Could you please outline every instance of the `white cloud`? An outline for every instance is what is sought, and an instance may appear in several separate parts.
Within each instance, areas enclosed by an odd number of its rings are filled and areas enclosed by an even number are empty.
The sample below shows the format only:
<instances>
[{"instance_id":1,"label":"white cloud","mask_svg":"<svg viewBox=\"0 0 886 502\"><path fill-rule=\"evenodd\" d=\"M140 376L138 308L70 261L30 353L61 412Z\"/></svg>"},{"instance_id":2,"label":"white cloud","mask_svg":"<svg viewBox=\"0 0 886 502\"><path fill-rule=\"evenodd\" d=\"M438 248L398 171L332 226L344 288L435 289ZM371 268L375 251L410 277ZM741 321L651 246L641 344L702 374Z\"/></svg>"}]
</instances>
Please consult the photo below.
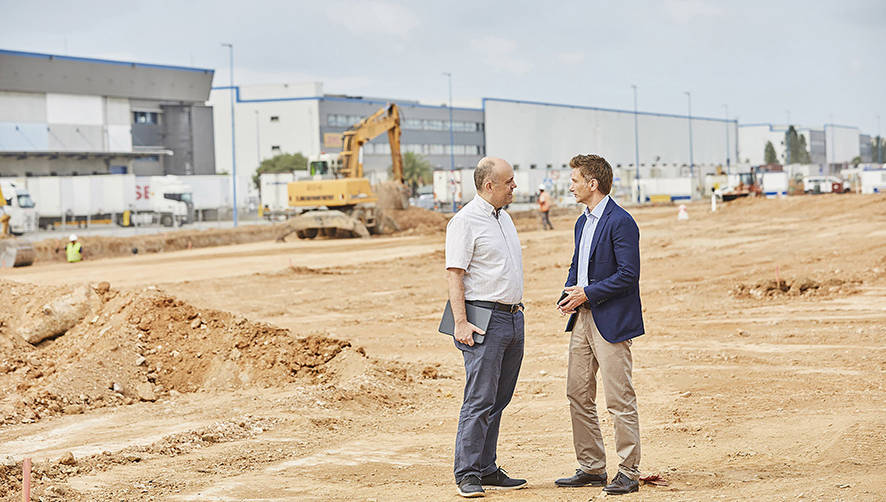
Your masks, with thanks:
<instances>
[{"instance_id":1,"label":"white cloud","mask_svg":"<svg viewBox=\"0 0 886 502\"><path fill-rule=\"evenodd\" d=\"M327 16L331 22L341 25L350 32L356 35L383 35L406 38L410 32L421 24L419 16L411 10L401 5L382 0L339 0L330 3L326 9Z\"/></svg>"},{"instance_id":2,"label":"white cloud","mask_svg":"<svg viewBox=\"0 0 886 502\"><path fill-rule=\"evenodd\" d=\"M684 25L694 20L701 18L710 18L723 16L726 12L722 5L710 1L702 0L667 0L664 4L665 10L671 19L676 22Z\"/></svg>"},{"instance_id":3,"label":"white cloud","mask_svg":"<svg viewBox=\"0 0 886 502\"><path fill-rule=\"evenodd\" d=\"M471 46L481 57L485 63L494 69L505 72L520 75L528 74L532 68L532 64L526 59L519 55L517 43L515 40L492 36L486 36L479 39L475 39L471 41Z\"/></svg>"},{"instance_id":4,"label":"white cloud","mask_svg":"<svg viewBox=\"0 0 886 502\"><path fill-rule=\"evenodd\" d=\"M574 51L560 53L556 57L557 61L562 64L578 64L584 61L585 56L583 52Z\"/></svg>"}]
</instances>

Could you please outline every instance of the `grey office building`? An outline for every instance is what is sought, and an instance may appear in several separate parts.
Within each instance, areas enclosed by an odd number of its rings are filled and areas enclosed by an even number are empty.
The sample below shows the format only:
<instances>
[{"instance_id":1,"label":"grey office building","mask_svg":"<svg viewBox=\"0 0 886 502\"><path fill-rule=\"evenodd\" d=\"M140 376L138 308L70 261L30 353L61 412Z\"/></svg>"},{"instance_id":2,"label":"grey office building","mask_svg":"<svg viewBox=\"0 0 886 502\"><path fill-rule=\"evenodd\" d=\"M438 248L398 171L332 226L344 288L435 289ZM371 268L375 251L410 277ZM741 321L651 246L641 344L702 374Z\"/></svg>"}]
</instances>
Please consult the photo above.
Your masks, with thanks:
<instances>
[{"instance_id":1,"label":"grey office building","mask_svg":"<svg viewBox=\"0 0 886 502\"><path fill-rule=\"evenodd\" d=\"M130 173L138 175L158 175L215 174L212 108L205 105L211 89L214 70L0 50L0 177Z\"/></svg>"}]
</instances>

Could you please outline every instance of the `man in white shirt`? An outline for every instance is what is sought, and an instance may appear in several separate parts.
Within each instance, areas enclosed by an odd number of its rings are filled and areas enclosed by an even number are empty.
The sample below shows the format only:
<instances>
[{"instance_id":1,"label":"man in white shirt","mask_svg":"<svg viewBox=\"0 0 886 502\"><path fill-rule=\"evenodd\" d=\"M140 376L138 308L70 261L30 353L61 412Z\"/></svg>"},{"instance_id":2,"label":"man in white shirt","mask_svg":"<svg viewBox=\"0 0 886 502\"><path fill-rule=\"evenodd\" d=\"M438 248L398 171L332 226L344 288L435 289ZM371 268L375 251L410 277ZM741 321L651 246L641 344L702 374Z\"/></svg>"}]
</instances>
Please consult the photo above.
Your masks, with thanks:
<instances>
[{"instance_id":1,"label":"man in white shirt","mask_svg":"<svg viewBox=\"0 0 886 502\"><path fill-rule=\"evenodd\" d=\"M474 174L477 195L452 218L447 226L446 245L446 261L449 295L455 326L455 345L462 351L466 374L466 381L455 447L454 472L459 494L465 497L483 497L485 487L495 489L517 489L525 486L526 480L510 478L496 463L496 451L501 414L511 400L522 362L524 339L522 254L515 226L508 213L501 209L512 201L515 185L513 169L505 160L487 157L480 160ZM493 311L485 332L467 321L465 302ZM475 343L474 333L486 335L483 343Z\"/></svg>"}]
</instances>

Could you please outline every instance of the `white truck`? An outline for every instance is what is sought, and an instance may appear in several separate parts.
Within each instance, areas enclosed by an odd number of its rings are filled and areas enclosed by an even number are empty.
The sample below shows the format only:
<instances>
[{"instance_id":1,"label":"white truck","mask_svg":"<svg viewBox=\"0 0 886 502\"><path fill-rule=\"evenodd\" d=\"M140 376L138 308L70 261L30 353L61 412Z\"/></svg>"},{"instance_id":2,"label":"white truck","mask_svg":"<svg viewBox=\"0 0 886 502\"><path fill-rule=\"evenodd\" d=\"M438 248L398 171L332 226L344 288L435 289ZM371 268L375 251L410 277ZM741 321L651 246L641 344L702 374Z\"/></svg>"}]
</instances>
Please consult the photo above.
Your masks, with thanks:
<instances>
[{"instance_id":1,"label":"white truck","mask_svg":"<svg viewBox=\"0 0 886 502\"><path fill-rule=\"evenodd\" d=\"M476 192L473 176L474 169L466 169L446 170L442 169L433 171L433 191L435 204L440 210L447 211L453 210L453 201L456 209L470 201L475 196Z\"/></svg>"},{"instance_id":2,"label":"white truck","mask_svg":"<svg viewBox=\"0 0 886 502\"><path fill-rule=\"evenodd\" d=\"M9 216L9 232L15 235L20 235L33 232L37 230L38 215L33 201L27 189L23 186L17 183L10 181L0 181L0 192L5 201L0 210Z\"/></svg>"},{"instance_id":3,"label":"white truck","mask_svg":"<svg viewBox=\"0 0 886 502\"><path fill-rule=\"evenodd\" d=\"M166 226L180 225L192 221L193 206L190 186L174 176L160 176L138 177L134 175L96 175L92 176L46 176L25 178L28 191L33 195L39 215L38 224L39 228L49 228L57 225L76 224L80 226L92 223L115 223L122 226L144 225L156 223Z\"/></svg>"},{"instance_id":4,"label":"white truck","mask_svg":"<svg viewBox=\"0 0 886 502\"><path fill-rule=\"evenodd\" d=\"M156 223L169 227L182 225L193 221L194 204L192 190L190 186L174 175L161 176L136 177L134 201L130 205L130 209L134 210L130 225L134 224L141 225ZM118 224L122 224L126 221L118 221Z\"/></svg>"}]
</instances>

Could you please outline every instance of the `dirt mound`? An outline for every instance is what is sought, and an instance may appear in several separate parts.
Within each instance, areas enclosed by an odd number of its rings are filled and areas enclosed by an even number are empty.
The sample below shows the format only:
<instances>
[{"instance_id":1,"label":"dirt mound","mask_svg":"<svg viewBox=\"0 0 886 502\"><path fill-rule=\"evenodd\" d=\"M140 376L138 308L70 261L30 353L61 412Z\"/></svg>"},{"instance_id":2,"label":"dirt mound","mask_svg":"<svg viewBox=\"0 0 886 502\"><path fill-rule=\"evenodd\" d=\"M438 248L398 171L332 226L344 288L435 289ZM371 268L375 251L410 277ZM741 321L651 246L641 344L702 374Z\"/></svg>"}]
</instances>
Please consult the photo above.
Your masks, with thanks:
<instances>
[{"instance_id":1,"label":"dirt mound","mask_svg":"<svg viewBox=\"0 0 886 502\"><path fill-rule=\"evenodd\" d=\"M90 259L131 255L135 249L139 253L155 253L216 246L273 240L279 232L277 225L245 225L237 228L196 230L180 230L156 234L125 237L84 236L79 239L84 248L83 259ZM36 262L65 262L64 248L67 243L67 239L48 239L33 243L36 253Z\"/></svg>"},{"instance_id":2,"label":"dirt mound","mask_svg":"<svg viewBox=\"0 0 886 502\"><path fill-rule=\"evenodd\" d=\"M387 212L394 220L402 233L416 233L420 234L437 233L445 232L446 226L449 220L449 216L434 211L412 206L404 210L388 210Z\"/></svg>"},{"instance_id":3,"label":"dirt mound","mask_svg":"<svg viewBox=\"0 0 886 502\"><path fill-rule=\"evenodd\" d=\"M351 344L316 333L298 339L287 330L264 323L256 323L226 312L198 309L152 288L137 292L123 292L93 288L97 299L88 309L86 315L60 336L35 345L26 342L20 337L35 307L71 293L66 288L37 288L3 282L2 287L16 290L13 299L25 292L33 297L28 301L12 301L0 320L0 346L4 353L0 368L0 423L29 422L60 413L80 413L87 409L153 400L173 392L239 388L245 386L269 386L320 375L324 365Z\"/></svg>"},{"instance_id":4,"label":"dirt mound","mask_svg":"<svg viewBox=\"0 0 886 502\"><path fill-rule=\"evenodd\" d=\"M847 295L857 293L863 281L859 279L848 279L832 278L820 281L809 278L801 278L792 280L777 280L760 281L750 284L740 283L735 285L729 294L738 298L751 298L760 299L787 296L791 297L814 296Z\"/></svg>"},{"instance_id":5,"label":"dirt mound","mask_svg":"<svg viewBox=\"0 0 886 502\"><path fill-rule=\"evenodd\" d=\"M409 189L400 183L388 181L389 182L383 182L373 186L372 188L376 195L378 200L378 207L385 210L402 210L408 206Z\"/></svg>"}]
</instances>

